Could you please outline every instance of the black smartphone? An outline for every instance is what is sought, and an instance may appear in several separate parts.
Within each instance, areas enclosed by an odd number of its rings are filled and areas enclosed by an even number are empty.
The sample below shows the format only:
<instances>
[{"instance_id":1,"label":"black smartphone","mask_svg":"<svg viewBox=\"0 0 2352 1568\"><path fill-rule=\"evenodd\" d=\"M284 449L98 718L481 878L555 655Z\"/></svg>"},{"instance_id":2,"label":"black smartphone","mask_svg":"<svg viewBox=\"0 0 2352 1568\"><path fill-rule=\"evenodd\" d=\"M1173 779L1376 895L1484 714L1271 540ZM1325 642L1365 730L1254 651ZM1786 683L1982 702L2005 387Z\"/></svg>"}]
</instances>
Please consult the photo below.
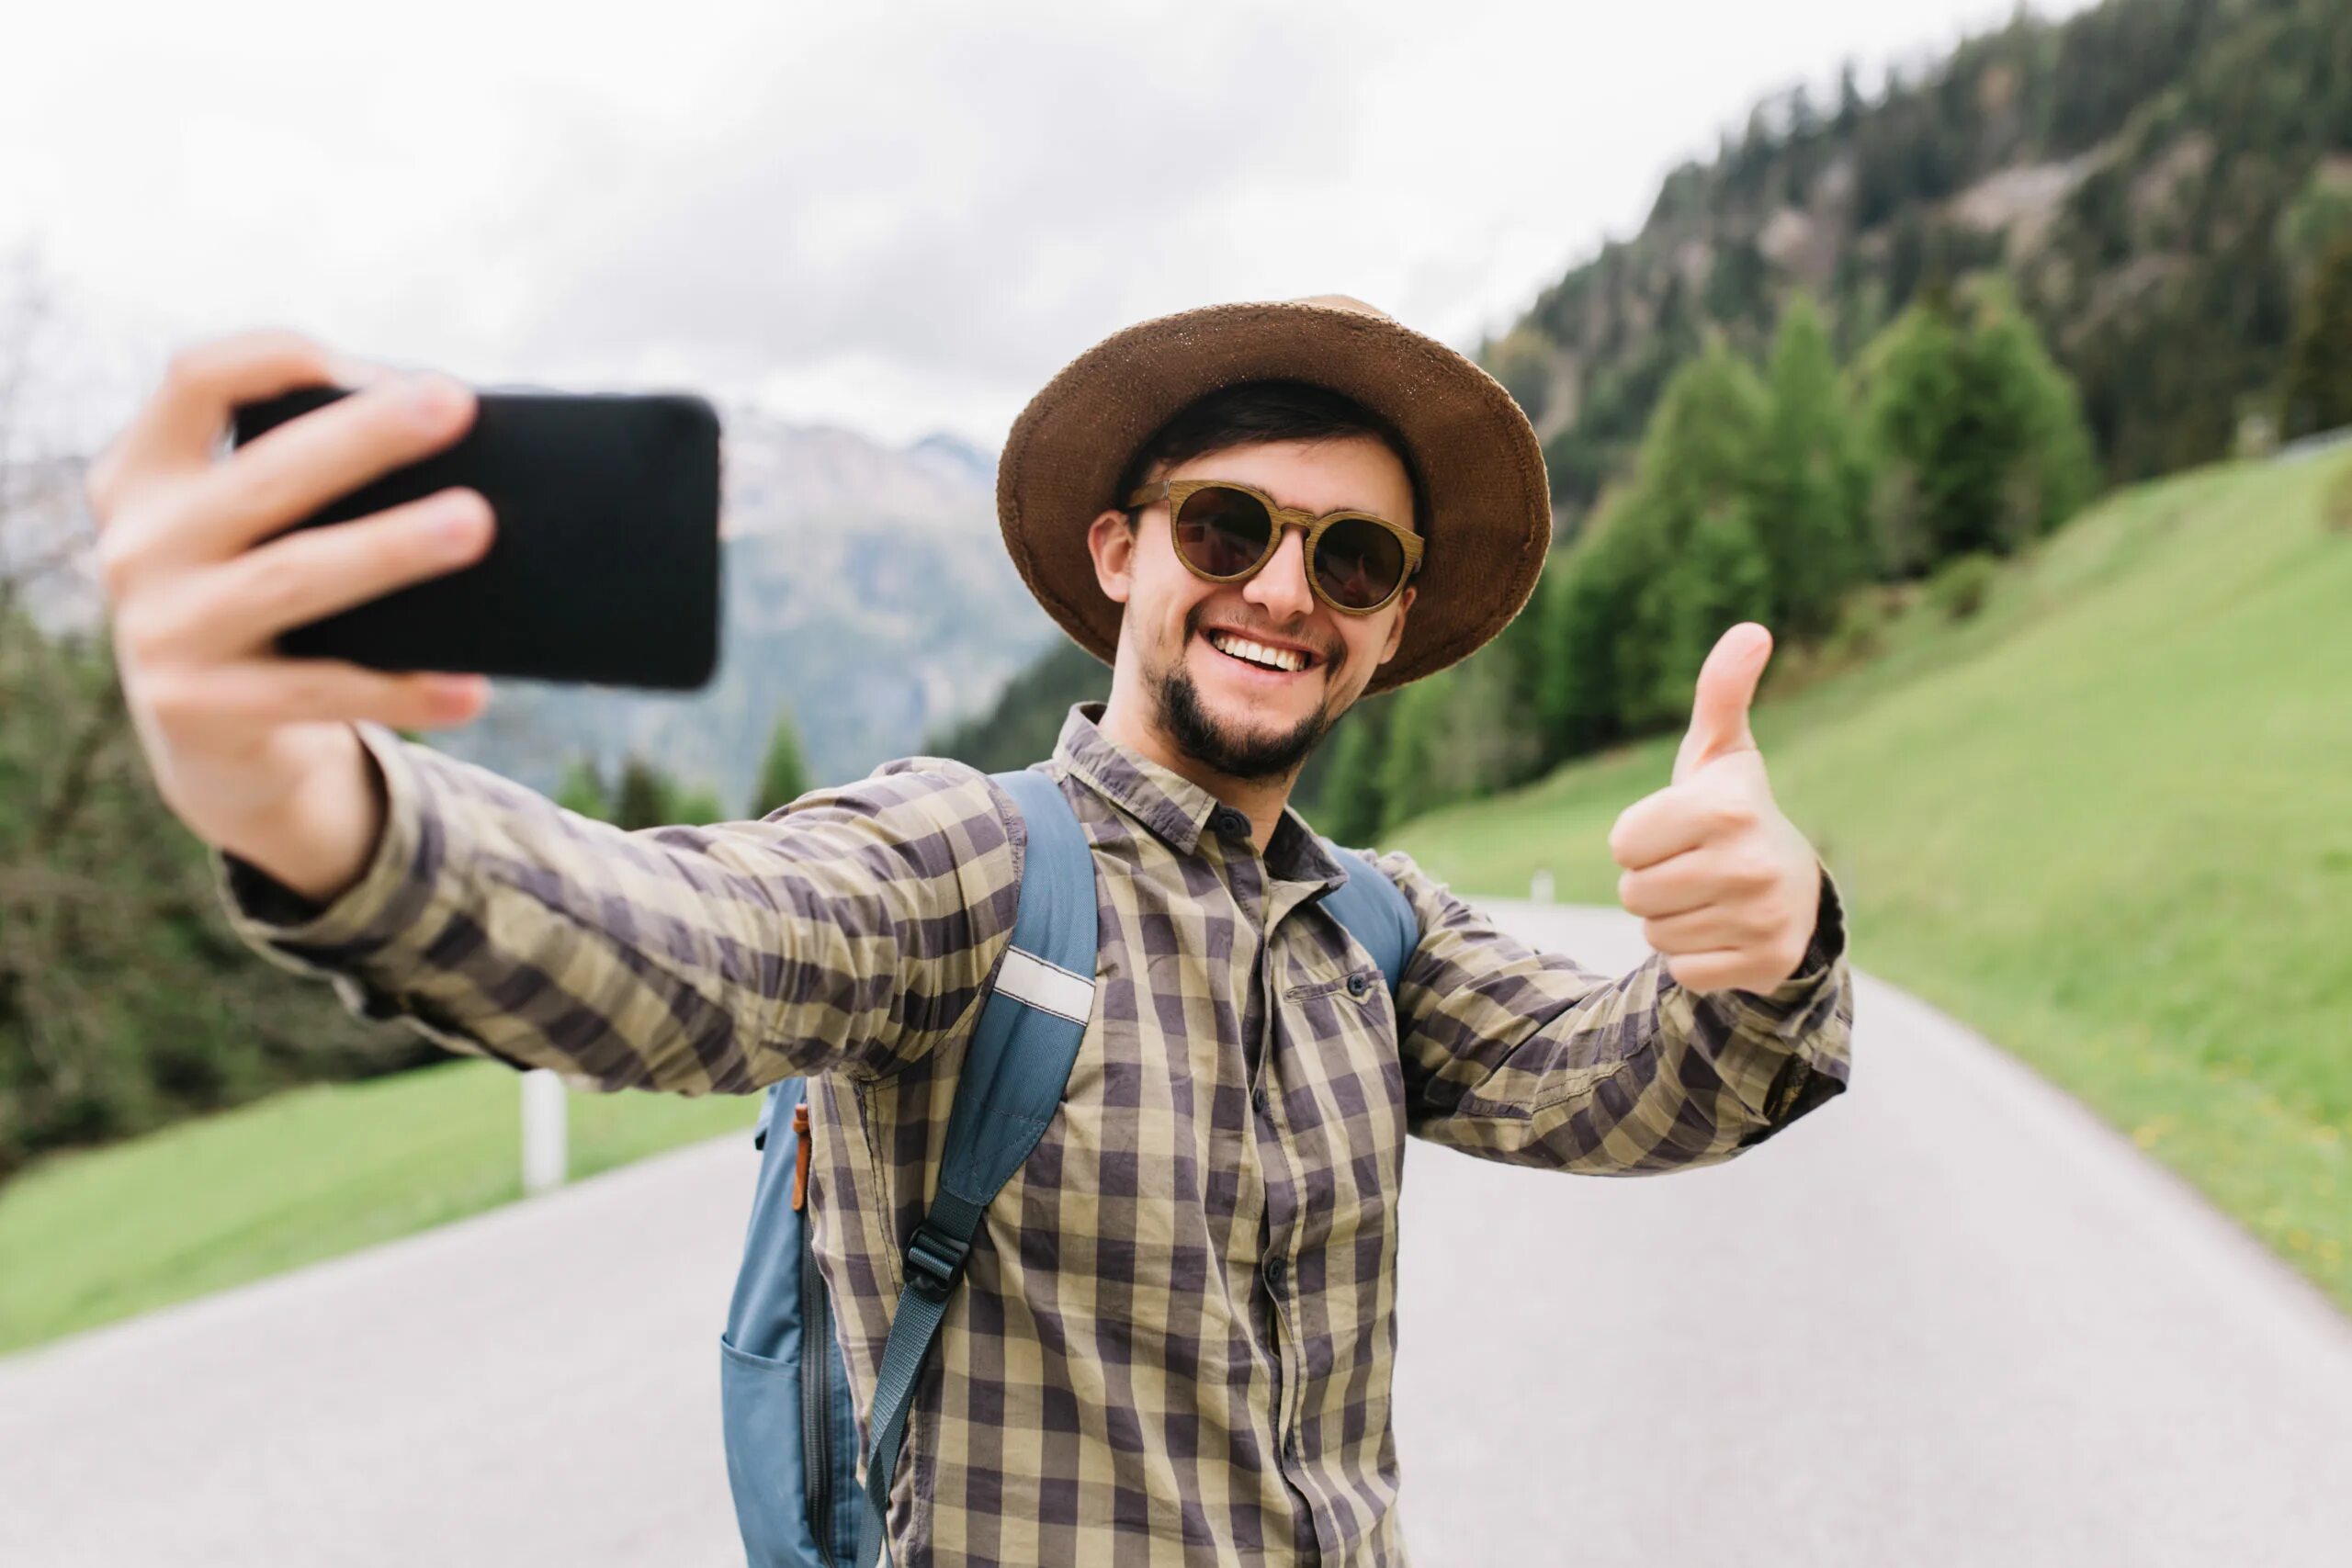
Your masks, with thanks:
<instances>
[{"instance_id":1,"label":"black smartphone","mask_svg":"<svg viewBox=\"0 0 2352 1568\"><path fill-rule=\"evenodd\" d=\"M706 400L688 394L595 394L480 389L475 423L452 446L355 490L293 525L299 529L354 520L458 485L475 489L489 502L496 520L492 544L478 561L279 634L276 645L281 656L337 658L390 671L433 671L673 690L695 690L709 682L718 660L721 607L718 416ZM235 409L233 440L239 446L286 422L351 394L342 387L309 387Z\"/></svg>"}]
</instances>

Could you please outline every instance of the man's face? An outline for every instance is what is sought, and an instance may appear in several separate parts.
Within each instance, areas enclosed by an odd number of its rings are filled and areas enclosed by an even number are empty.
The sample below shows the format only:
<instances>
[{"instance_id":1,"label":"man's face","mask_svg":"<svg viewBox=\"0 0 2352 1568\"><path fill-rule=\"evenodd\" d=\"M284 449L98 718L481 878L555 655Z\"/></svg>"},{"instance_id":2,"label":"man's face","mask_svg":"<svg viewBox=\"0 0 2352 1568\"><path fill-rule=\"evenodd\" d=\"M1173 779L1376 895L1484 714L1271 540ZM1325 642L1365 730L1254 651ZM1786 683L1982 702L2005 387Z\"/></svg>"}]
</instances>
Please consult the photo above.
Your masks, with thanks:
<instances>
[{"instance_id":1,"label":"man's face","mask_svg":"<svg viewBox=\"0 0 2352 1568\"><path fill-rule=\"evenodd\" d=\"M1285 527L1273 558L1242 583L1214 583L1194 576L1174 554L1168 506L1163 501L1145 510L1132 538L1116 512L1097 517L1091 541L1103 591L1125 606L1114 682L1136 686L1147 701L1149 721L1170 750L1227 777L1261 781L1288 778L1398 647L1414 589L1374 615L1348 615L1332 610L1309 588L1302 533ZM1254 485L1283 505L1319 513L1359 509L1410 527L1413 494L1402 463L1384 444L1368 436L1314 442L1279 442L1236 447L1190 459L1160 477L1234 479ZM1306 667L1295 671L1272 671L1218 647L1236 637L1306 655Z\"/></svg>"}]
</instances>

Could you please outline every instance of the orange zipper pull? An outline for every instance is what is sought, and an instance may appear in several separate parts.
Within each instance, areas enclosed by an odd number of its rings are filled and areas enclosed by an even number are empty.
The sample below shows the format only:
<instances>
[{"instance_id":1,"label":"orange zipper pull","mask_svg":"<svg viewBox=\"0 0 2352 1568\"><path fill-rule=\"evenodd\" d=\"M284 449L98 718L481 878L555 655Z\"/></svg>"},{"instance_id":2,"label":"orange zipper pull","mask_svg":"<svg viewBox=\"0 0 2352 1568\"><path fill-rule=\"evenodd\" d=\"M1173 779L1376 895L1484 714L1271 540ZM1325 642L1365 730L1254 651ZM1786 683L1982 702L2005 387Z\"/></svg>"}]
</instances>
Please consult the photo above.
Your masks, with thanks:
<instances>
[{"instance_id":1,"label":"orange zipper pull","mask_svg":"<svg viewBox=\"0 0 2352 1568\"><path fill-rule=\"evenodd\" d=\"M792 1205L795 1211L803 1210L811 1150L808 1111L804 1100L795 1106L793 1124L797 1139L796 1172Z\"/></svg>"}]
</instances>

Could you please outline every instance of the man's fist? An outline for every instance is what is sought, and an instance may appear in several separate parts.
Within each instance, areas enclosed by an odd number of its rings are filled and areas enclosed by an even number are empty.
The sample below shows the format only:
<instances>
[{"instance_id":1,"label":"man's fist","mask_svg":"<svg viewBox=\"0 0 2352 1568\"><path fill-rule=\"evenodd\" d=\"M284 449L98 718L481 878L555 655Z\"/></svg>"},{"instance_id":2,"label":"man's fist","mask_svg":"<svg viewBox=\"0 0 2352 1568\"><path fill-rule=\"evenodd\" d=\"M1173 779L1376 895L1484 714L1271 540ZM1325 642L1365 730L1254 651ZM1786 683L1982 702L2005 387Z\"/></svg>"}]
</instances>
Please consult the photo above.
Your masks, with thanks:
<instances>
[{"instance_id":1,"label":"man's fist","mask_svg":"<svg viewBox=\"0 0 2352 1568\"><path fill-rule=\"evenodd\" d=\"M164 803L203 841L240 855L303 895L322 899L356 877L381 825L368 755L352 721L365 718L398 728L439 728L471 718L488 694L481 676L380 671L337 660L291 660L276 652L276 634L479 559L495 532L487 500L458 488L328 527L291 529L306 513L379 476L456 443L475 420L475 394L448 377L392 377L294 333L266 329L199 343L176 353L159 388L91 467L85 481L125 705ZM341 383L358 392L283 423L220 460L214 453L237 405L300 387Z\"/></svg>"},{"instance_id":2,"label":"man's fist","mask_svg":"<svg viewBox=\"0 0 2352 1568\"><path fill-rule=\"evenodd\" d=\"M1813 848L1776 806L1747 715L1772 645L1769 629L1746 621L1726 631L1706 659L1697 680L1691 723L1679 750L1669 785L1635 803L1620 815L1609 838L1612 856L1625 870L1618 884L1622 905L1643 919L1644 937L1679 984L1694 991L1737 989L1765 994L1798 972L1819 915L1820 866Z\"/></svg>"}]
</instances>

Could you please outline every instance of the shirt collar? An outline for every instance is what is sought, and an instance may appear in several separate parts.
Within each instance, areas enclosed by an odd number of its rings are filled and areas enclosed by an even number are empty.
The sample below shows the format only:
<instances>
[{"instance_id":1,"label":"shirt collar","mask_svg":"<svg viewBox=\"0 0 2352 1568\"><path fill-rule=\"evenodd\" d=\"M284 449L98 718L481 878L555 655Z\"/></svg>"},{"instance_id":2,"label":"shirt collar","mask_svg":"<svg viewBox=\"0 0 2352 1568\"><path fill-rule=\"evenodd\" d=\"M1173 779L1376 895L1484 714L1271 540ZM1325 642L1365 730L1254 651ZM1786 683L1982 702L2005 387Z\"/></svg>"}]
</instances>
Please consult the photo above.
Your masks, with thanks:
<instances>
[{"instance_id":1,"label":"shirt collar","mask_svg":"<svg viewBox=\"0 0 2352 1568\"><path fill-rule=\"evenodd\" d=\"M1102 797L1134 818L1182 855L1213 852L1212 845L1235 853L1251 852L1250 822L1246 815L1225 806L1207 790L1105 735L1098 726L1106 704L1095 701L1074 704L1065 718L1054 757ZM1346 874L1295 809L1286 805L1264 855L1269 871L1279 879L1340 885Z\"/></svg>"}]
</instances>

